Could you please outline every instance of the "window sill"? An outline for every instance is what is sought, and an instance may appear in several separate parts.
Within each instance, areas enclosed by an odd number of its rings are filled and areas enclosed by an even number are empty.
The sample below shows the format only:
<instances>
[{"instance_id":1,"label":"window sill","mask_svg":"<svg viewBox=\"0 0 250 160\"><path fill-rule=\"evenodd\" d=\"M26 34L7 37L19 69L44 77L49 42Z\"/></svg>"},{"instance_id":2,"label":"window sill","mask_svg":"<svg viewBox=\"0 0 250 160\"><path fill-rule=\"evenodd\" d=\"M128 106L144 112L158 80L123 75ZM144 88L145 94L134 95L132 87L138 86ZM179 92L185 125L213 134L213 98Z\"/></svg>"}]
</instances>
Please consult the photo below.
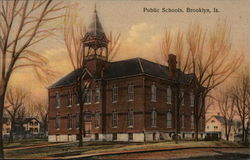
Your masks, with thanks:
<instances>
[{"instance_id":1,"label":"window sill","mask_svg":"<svg viewBox=\"0 0 250 160\"><path fill-rule=\"evenodd\" d=\"M95 127L95 129L99 129L99 127Z\"/></svg>"},{"instance_id":2,"label":"window sill","mask_svg":"<svg viewBox=\"0 0 250 160\"><path fill-rule=\"evenodd\" d=\"M56 131L57 129L57 131L61 129L57 128Z\"/></svg>"},{"instance_id":3,"label":"window sill","mask_svg":"<svg viewBox=\"0 0 250 160\"><path fill-rule=\"evenodd\" d=\"M66 106L69 107L69 108L73 106L71 105Z\"/></svg>"},{"instance_id":4,"label":"window sill","mask_svg":"<svg viewBox=\"0 0 250 160\"><path fill-rule=\"evenodd\" d=\"M95 104L99 104L101 102L95 102Z\"/></svg>"},{"instance_id":5,"label":"window sill","mask_svg":"<svg viewBox=\"0 0 250 160\"><path fill-rule=\"evenodd\" d=\"M59 109L60 107L61 106L56 106L56 109Z\"/></svg>"},{"instance_id":6,"label":"window sill","mask_svg":"<svg viewBox=\"0 0 250 160\"><path fill-rule=\"evenodd\" d=\"M134 126L128 126L128 128L134 128Z\"/></svg>"},{"instance_id":7,"label":"window sill","mask_svg":"<svg viewBox=\"0 0 250 160\"><path fill-rule=\"evenodd\" d=\"M151 126L151 128L156 128L158 126Z\"/></svg>"},{"instance_id":8,"label":"window sill","mask_svg":"<svg viewBox=\"0 0 250 160\"><path fill-rule=\"evenodd\" d=\"M134 101L134 99L130 99L130 100L127 101L130 102Z\"/></svg>"},{"instance_id":9,"label":"window sill","mask_svg":"<svg viewBox=\"0 0 250 160\"><path fill-rule=\"evenodd\" d=\"M158 102L155 100L151 100L151 102Z\"/></svg>"},{"instance_id":10,"label":"window sill","mask_svg":"<svg viewBox=\"0 0 250 160\"><path fill-rule=\"evenodd\" d=\"M113 103L117 103L117 101L113 101L112 103L115 104Z\"/></svg>"},{"instance_id":11,"label":"window sill","mask_svg":"<svg viewBox=\"0 0 250 160\"><path fill-rule=\"evenodd\" d=\"M90 105L92 103L84 103L84 105Z\"/></svg>"},{"instance_id":12,"label":"window sill","mask_svg":"<svg viewBox=\"0 0 250 160\"><path fill-rule=\"evenodd\" d=\"M76 104L78 106L81 104L78 104L80 103Z\"/></svg>"},{"instance_id":13,"label":"window sill","mask_svg":"<svg viewBox=\"0 0 250 160\"><path fill-rule=\"evenodd\" d=\"M170 105L171 104L173 103L170 102L165 102Z\"/></svg>"},{"instance_id":14,"label":"window sill","mask_svg":"<svg viewBox=\"0 0 250 160\"><path fill-rule=\"evenodd\" d=\"M68 130L72 130L72 128L68 128Z\"/></svg>"},{"instance_id":15,"label":"window sill","mask_svg":"<svg viewBox=\"0 0 250 160\"><path fill-rule=\"evenodd\" d=\"M117 126L113 126L115 127L111 127L114 128L119 128Z\"/></svg>"}]
</instances>

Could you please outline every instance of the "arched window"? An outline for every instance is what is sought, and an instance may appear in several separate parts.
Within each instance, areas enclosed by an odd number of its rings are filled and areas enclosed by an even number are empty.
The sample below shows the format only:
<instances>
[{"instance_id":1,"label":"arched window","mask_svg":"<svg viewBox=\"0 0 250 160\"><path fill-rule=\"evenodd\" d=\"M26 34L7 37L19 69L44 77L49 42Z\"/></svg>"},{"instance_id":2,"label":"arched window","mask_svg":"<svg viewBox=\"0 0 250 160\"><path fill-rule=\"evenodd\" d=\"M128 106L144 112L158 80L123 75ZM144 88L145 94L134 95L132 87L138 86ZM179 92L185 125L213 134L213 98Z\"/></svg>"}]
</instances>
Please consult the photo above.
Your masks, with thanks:
<instances>
[{"instance_id":1,"label":"arched window","mask_svg":"<svg viewBox=\"0 0 250 160\"><path fill-rule=\"evenodd\" d=\"M98 112L96 113L95 114L95 127L98 128L100 124L100 113Z\"/></svg>"},{"instance_id":2,"label":"arched window","mask_svg":"<svg viewBox=\"0 0 250 160\"><path fill-rule=\"evenodd\" d=\"M171 112L167 112L167 128L172 128L172 113Z\"/></svg>"},{"instance_id":3,"label":"arched window","mask_svg":"<svg viewBox=\"0 0 250 160\"><path fill-rule=\"evenodd\" d=\"M182 118L182 128L185 128L185 115L183 113Z\"/></svg>"},{"instance_id":4,"label":"arched window","mask_svg":"<svg viewBox=\"0 0 250 160\"><path fill-rule=\"evenodd\" d=\"M68 106L72 106L72 99L73 101L72 93L73 92L69 91L67 97Z\"/></svg>"},{"instance_id":5,"label":"arched window","mask_svg":"<svg viewBox=\"0 0 250 160\"><path fill-rule=\"evenodd\" d=\"M151 94L151 99L152 101L156 101L156 86L154 82L151 86L151 92L152 96Z\"/></svg>"},{"instance_id":6,"label":"arched window","mask_svg":"<svg viewBox=\"0 0 250 160\"><path fill-rule=\"evenodd\" d=\"M151 114L151 123L152 127L156 127L157 125L157 113L154 109Z\"/></svg>"},{"instance_id":7,"label":"arched window","mask_svg":"<svg viewBox=\"0 0 250 160\"><path fill-rule=\"evenodd\" d=\"M190 106L193 107L194 107L194 95L192 91L190 94Z\"/></svg>"}]
</instances>

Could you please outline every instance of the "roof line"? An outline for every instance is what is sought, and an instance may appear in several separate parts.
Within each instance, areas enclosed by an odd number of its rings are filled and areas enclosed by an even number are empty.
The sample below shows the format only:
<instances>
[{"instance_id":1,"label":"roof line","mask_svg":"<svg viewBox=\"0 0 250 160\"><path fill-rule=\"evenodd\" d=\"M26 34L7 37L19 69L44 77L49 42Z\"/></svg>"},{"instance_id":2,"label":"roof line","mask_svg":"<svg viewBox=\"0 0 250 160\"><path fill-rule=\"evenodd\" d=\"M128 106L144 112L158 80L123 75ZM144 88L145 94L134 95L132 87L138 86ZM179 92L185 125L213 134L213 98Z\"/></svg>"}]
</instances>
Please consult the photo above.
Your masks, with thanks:
<instances>
[{"instance_id":1,"label":"roof line","mask_svg":"<svg viewBox=\"0 0 250 160\"><path fill-rule=\"evenodd\" d=\"M142 73L144 73L144 70L142 65L141 62L140 58L138 58L139 63L140 67Z\"/></svg>"}]
</instances>

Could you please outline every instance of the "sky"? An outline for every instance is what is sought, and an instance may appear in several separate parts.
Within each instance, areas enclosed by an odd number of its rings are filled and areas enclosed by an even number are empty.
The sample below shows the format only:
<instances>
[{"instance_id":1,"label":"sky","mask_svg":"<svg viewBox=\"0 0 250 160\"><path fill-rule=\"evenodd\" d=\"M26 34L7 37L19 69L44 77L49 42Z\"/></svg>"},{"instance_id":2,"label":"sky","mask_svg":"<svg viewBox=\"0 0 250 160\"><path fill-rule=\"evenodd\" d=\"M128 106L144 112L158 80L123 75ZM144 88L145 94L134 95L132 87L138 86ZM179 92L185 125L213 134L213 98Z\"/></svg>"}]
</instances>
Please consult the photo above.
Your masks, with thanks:
<instances>
[{"instance_id":1,"label":"sky","mask_svg":"<svg viewBox=\"0 0 250 160\"><path fill-rule=\"evenodd\" d=\"M191 23L197 23L203 25L207 32L216 24L217 19L226 19L231 29L231 39L234 49L239 50L244 50L245 57L249 60L249 31L250 25L249 20L250 14L249 8L250 0L212 0L208 1L202 0L122 0L64 0L64 4L75 4L79 10L77 15L82 19L87 27L93 14L94 6L96 5L97 11L105 32L108 33L112 31L115 34L121 34L120 43L121 41L121 46L114 60L120 60L129 58L140 57L157 62L161 57L161 43L166 29L171 30L171 32L175 33L179 30L185 32ZM70 63L63 40L63 32L58 31L57 36L49 38L32 48L47 58L48 58L51 69L60 72L60 76L55 79L55 81L59 79L64 75L73 70ZM49 84L44 85L39 82L32 69L28 68L14 72L10 80L11 85L15 85L23 87L30 91L31 95L35 97L46 97L48 92L47 88ZM220 12L202 13L198 12L192 13L182 12L184 13L166 12L162 13L161 8L181 9L185 12L187 8L194 9L210 9L212 12L214 7ZM161 12L144 12L145 8L149 9L152 8L159 9ZM63 24L59 21L54 23L60 27ZM236 52L233 54L237 54L240 52Z\"/></svg>"}]
</instances>

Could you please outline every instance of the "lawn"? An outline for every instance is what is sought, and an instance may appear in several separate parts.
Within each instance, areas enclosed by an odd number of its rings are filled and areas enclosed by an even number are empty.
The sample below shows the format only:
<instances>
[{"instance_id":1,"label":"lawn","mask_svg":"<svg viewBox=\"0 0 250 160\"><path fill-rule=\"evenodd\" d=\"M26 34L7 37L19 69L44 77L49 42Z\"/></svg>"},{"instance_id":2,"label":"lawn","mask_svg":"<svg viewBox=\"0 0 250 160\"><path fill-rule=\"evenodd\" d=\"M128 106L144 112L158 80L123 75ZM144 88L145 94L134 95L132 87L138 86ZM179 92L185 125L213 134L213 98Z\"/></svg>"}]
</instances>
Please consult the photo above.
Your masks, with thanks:
<instances>
[{"instance_id":1,"label":"lawn","mask_svg":"<svg viewBox=\"0 0 250 160\"><path fill-rule=\"evenodd\" d=\"M77 146L77 142L60 144L52 146L47 146L39 148L26 149L14 150L6 150L5 152L6 158L36 158L55 157L53 158L59 157L70 156L91 153L96 153L114 151L132 150L139 149L159 148L168 147L179 147L202 146L238 146L238 144L225 142L223 141L218 142L214 141L209 142L201 141L197 142L189 141L184 141L186 142L181 142L178 144L173 143L175 142L162 142L140 143L118 142L84 142L84 146L80 148ZM44 141L34 141L34 139L32 144L32 141L25 142L21 142L21 144L16 143L16 146L21 147L21 146L38 145L39 143L43 144L48 143L46 144L51 144ZM12 146L6 146L6 148L10 147L14 148L13 144Z\"/></svg>"}]
</instances>

